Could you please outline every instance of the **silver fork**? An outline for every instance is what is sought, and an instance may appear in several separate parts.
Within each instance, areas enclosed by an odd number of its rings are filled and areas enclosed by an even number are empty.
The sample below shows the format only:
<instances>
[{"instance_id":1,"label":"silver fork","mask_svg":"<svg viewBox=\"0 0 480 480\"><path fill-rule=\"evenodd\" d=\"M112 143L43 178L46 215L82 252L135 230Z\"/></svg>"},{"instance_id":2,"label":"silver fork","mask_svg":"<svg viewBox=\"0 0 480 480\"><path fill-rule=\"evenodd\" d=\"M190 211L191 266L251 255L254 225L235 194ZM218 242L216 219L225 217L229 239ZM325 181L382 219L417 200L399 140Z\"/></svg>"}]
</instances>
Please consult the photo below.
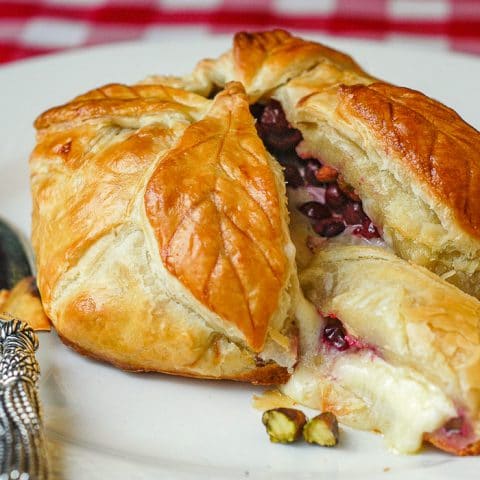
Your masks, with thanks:
<instances>
[{"instance_id":1,"label":"silver fork","mask_svg":"<svg viewBox=\"0 0 480 480\"><path fill-rule=\"evenodd\" d=\"M46 445L43 429L38 390L38 382L40 370L34 353L38 347L38 337L28 325L20 320L0 312L0 480L45 480L49 478ZM0 289L10 289L23 277L32 275L33 268L26 244L16 232L4 221L0 220Z\"/></svg>"}]
</instances>

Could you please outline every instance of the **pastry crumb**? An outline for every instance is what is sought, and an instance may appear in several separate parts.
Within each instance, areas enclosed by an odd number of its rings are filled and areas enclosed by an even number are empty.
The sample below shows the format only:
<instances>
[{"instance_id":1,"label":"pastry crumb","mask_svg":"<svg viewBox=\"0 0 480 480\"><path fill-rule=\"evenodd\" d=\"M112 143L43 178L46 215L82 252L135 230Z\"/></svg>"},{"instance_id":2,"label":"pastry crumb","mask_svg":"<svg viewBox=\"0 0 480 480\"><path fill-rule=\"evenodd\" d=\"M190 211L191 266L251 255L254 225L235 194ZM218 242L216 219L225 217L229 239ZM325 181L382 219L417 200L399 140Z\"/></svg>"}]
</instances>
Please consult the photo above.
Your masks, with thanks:
<instances>
[{"instance_id":1,"label":"pastry crumb","mask_svg":"<svg viewBox=\"0 0 480 480\"><path fill-rule=\"evenodd\" d=\"M280 390L269 390L260 395L254 395L252 400L252 404L255 409L262 411L277 408L290 408L295 406L298 404L296 402L279 391Z\"/></svg>"},{"instance_id":2,"label":"pastry crumb","mask_svg":"<svg viewBox=\"0 0 480 480\"><path fill-rule=\"evenodd\" d=\"M27 323L30 327L37 331L50 331L50 322L44 311L36 285L35 277L25 277L18 282L11 291L5 290L0 290L0 316L5 319L14 317L22 320Z\"/></svg>"}]
</instances>

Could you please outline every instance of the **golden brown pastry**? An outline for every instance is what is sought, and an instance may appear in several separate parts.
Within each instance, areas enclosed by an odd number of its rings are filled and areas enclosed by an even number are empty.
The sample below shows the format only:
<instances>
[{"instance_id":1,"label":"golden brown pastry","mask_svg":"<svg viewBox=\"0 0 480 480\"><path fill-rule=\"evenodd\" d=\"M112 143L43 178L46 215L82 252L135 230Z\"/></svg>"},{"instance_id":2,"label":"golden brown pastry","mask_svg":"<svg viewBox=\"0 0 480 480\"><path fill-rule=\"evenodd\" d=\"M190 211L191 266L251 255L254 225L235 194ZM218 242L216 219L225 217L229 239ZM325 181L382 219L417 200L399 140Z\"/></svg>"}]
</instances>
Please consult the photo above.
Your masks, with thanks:
<instances>
[{"instance_id":1,"label":"golden brown pastry","mask_svg":"<svg viewBox=\"0 0 480 480\"><path fill-rule=\"evenodd\" d=\"M345 185L353 188L366 214L385 242L397 255L426 267L472 295L480 296L480 210L477 200L480 196L480 133L464 122L454 111L419 92L385 83L365 73L350 57L318 44L297 38L284 31L277 30L260 33L237 33L231 50L216 60L202 60L192 74L182 79L170 78L170 82L206 95L233 80L242 81L252 103L278 100L290 124L302 133L296 144L296 152L301 158L319 161L323 167L335 167ZM154 82L159 78L152 77L147 81Z\"/></svg>"},{"instance_id":2,"label":"golden brown pastry","mask_svg":"<svg viewBox=\"0 0 480 480\"><path fill-rule=\"evenodd\" d=\"M50 331L50 323L43 309L39 294L34 277L25 277L18 282L11 290L0 290L0 315L15 317L24 321L32 328L37 331L42 330Z\"/></svg>"},{"instance_id":3,"label":"golden brown pastry","mask_svg":"<svg viewBox=\"0 0 480 480\"><path fill-rule=\"evenodd\" d=\"M332 411L342 422L357 428L382 432L388 445L403 453L416 451L421 445L423 438L446 451L461 455L480 453L480 302L423 268L407 262L378 247L332 245L319 251L311 264L300 276L301 285L307 299L313 303L317 311L306 305L300 305L302 359L291 378L281 390L296 401L317 409Z\"/></svg>"},{"instance_id":4,"label":"golden brown pastry","mask_svg":"<svg viewBox=\"0 0 480 480\"><path fill-rule=\"evenodd\" d=\"M31 179L33 199L33 243L37 258L39 288L46 311L62 340L83 353L115 364L125 369L166 372L192 376L244 380L260 383L282 383L296 360L296 335L292 314L296 292L295 251L289 237L284 181L280 167L265 149L257 134L242 85L234 82L212 100L171 87L108 85L44 113L37 119L38 143L31 157Z\"/></svg>"}]
</instances>

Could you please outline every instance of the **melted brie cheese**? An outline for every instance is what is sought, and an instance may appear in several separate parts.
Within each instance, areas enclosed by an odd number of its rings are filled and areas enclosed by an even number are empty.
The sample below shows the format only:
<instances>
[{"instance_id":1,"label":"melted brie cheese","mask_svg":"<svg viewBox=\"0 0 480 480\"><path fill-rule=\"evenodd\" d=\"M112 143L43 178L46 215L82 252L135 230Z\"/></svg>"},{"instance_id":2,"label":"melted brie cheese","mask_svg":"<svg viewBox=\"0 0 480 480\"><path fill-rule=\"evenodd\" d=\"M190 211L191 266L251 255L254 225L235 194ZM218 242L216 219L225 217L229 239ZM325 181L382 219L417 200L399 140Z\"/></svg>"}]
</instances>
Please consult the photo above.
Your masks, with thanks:
<instances>
[{"instance_id":1,"label":"melted brie cheese","mask_svg":"<svg viewBox=\"0 0 480 480\"><path fill-rule=\"evenodd\" d=\"M382 432L389 448L401 453L412 453L419 449L425 432L431 432L444 425L447 420L456 416L456 408L452 401L436 386L412 369L389 364L369 350L337 353L328 349L321 349L325 350L296 368L288 383L281 387L282 392L298 402L312 408L334 411L341 422L356 428Z\"/></svg>"}]
</instances>

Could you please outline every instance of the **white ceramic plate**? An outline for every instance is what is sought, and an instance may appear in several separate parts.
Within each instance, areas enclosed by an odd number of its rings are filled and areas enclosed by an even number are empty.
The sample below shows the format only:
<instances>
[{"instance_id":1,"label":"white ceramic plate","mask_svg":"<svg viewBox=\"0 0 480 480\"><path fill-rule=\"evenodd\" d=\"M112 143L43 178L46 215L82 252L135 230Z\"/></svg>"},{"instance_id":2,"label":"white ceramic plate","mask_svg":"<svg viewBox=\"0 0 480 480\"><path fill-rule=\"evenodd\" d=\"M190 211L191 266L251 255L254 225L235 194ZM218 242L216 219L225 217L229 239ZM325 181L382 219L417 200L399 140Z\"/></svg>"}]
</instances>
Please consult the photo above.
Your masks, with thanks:
<instances>
[{"instance_id":1,"label":"white ceramic plate","mask_svg":"<svg viewBox=\"0 0 480 480\"><path fill-rule=\"evenodd\" d=\"M456 478L477 479L480 460L476 458L458 459L430 449L417 456L398 456L384 450L381 436L343 429L341 445L334 449L324 449L302 444L290 446L274 445L269 442L260 421L260 414L251 407L252 393L259 393L261 389L234 383L191 380L161 375L129 374L81 357L63 346L54 333L41 335L40 361L42 369L41 391L55 477L71 480L122 479L300 479L321 478L330 480L385 479L434 480ZM34 143L33 118L43 110L100 84L116 81L133 82L151 73L181 74L190 70L197 59L218 54L230 46L230 38L217 37L184 43L164 40L160 43L123 44L46 57L0 68L0 215L8 219L28 235L30 224L30 203L27 162L29 153ZM366 69L387 80L422 90L455 108L468 121L478 128L480 121L480 61L473 58L423 50L394 48L365 42L328 39L328 43L352 54Z\"/></svg>"}]
</instances>

